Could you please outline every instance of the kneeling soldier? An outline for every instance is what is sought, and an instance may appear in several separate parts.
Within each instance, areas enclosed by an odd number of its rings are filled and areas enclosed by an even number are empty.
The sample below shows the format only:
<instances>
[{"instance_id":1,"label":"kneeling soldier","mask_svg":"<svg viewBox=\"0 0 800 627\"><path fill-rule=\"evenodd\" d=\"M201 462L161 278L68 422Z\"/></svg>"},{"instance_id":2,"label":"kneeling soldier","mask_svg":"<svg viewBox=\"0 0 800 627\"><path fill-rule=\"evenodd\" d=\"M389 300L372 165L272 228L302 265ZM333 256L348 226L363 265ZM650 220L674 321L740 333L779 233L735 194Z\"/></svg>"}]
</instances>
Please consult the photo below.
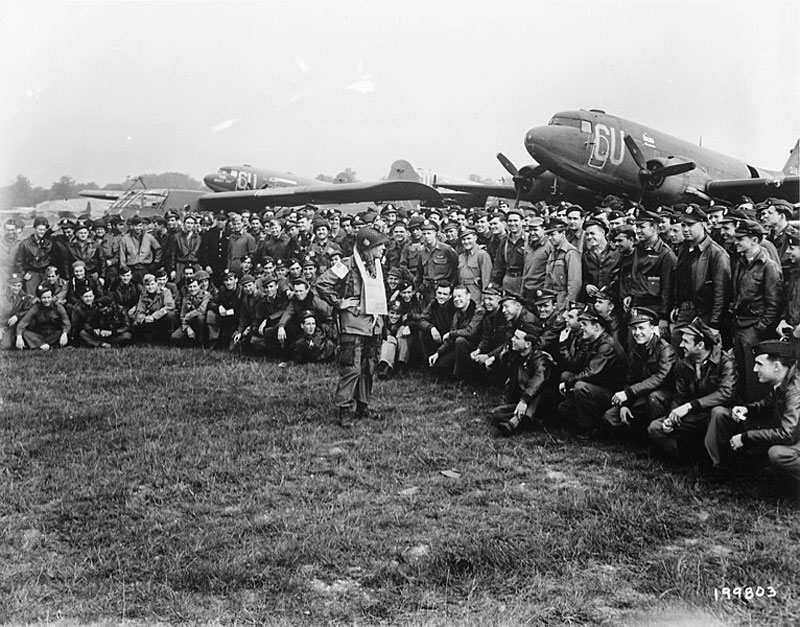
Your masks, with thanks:
<instances>
[{"instance_id":1,"label":"kneeling soldier","mask_svg":"<svg viewBox=\"0 0 800 627\"><path fill-rule=\"evenodd\" d=\"M634 343L630 356L626 380L626 387L614 394L611 399L612 407L605 412L602 419L614 428L623 425L636 425L642 435L653 420L666 414L672 394L673 370L677 357L675 349L658 334L658 314L648 308L633 308L629 314L629 327Z\"/></svg>"}]
</instances>

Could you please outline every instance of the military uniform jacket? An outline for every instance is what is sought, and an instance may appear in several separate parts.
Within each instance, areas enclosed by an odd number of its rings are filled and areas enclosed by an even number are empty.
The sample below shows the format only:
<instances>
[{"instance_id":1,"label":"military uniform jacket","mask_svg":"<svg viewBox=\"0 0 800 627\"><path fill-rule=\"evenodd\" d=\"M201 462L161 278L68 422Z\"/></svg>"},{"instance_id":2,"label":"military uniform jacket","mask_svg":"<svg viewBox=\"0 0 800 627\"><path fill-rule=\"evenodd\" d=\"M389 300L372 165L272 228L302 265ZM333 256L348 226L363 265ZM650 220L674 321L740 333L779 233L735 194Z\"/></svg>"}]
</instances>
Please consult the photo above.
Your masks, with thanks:
<instances>
[{"instance_id":1,"label":"military uniform jacket","mask_svg":"<svg viewBox=\"0 0 800 627\"><path fill-rule=\"evenodd\" d=\"M132 268L137 266L160 265L162 258L162 253L161 246L155 238L150 233L143 233L140 239L135 237L133 233L126 233L122 238L120 242L120 265Z\"/></svg>"},{"instance_id":2,"label":"military uniform jacket","mask_svg":"<svg viewBox=\"0 0 800 627\"><path fill-rule=\"evenodd\" d=\"M113 337L129 330L126 317L117 304L115 305L105 314L99 307L93 307L89 313L83 326L83 330L93 334L95 330L103 330L110 331Z\"/></svg>"},{"instance_id":3,"label":"military uniform jacket","mask_svg":"<svg viewBox=\"0 0 800 627\"><path fill-rule=\"evenodd\" d=\"M423 243L409 240L404 245L400 253L400 264L411 272L416 274L419 264L420 254L423 248Z\"/></svg>"},{"instance_id":4,"label":"military uniform jacket","mask_svg":"<svg viewBox=\"0 0 800 627\"><path fill-rule=\"evenodd\" d=\"M485 312L481 325L480 340L477 351L481 354L488 354L495 350L502 347L506 341L505 332L506 319L499 308L493 312Z\"/></svg>"},{"instance_id":5,"label":"military uniform jacket","mask_svg":"<svg viewBox=\"0 0 800 627\"><path fill-rule=\"evenodd\" d=\"M557 247L552 250L547 260L547 275L545 283L545 287L556 292L558 309L563 309L563 305L568 301L576 299L581 288L582 282L581 271L581 258L577 249L565 240Z\"/></svg>"},{"instance_id":6,"label":"military uniform jacket","mask_svg":"<svg viewBox=\"0 0 800 627\"><path fill-rule=\"evenodd\" d=\"M103 290L101 285L97 279L88 276L83 279L78 279L74 277L67 282L67 292L66 301L71 305L75 305L81 301L81 295L87 286L91 288L97 298L104 294Z\"/></svg>"},{"instance_id":7,"label":"military uniform jacket","mask_svg":"<svg viewBox=\"0 0 800 627\"><path fill-rule=\"evenodd\" d=\"M740 328L754 327L761 336L775 328L778 321L781 293L781 270L762 247L751 263L741 257L736 265L736 272L733 278L734 298L731 306L735 327Z\"/></svg>"},{"instance_id":8,"label":"military uniform jacket","mask_svg":"<svg viewBox=\"0 0 800 627\"><path fill-rule=\"evenodd\" d=\"M674 406L686 403L691 403L692 412L708 411L717 406L726 406L733 402L734 394L737 381L736 365L733 359L716 346L707 360L700 365L699 377L694 365L685 359L679 360L675 367L675 389Z\"/></svg>"},{"instance_id":9,"label":"military uniform jacket","mask_svg":"<svg viewBox=\"0 0 800 627\"><path fill-rule=\"evenodd\" d=\"M742 435L742 442L746 446L794 445L800 441L800 373L795 365L793 366L782 383L776 388L772 388L766 397L754 403L747 405L748 410L745 426L749 428Z\"/></svg>"},{"instance_id":10,"label":"military uniform jacket","mask_svg":"<svg viewBox=\"0 0 800 627\"><path fill-rule=\"evenodd\" d=\"M359 308L350 308L343 310L336 310L340 300L351 298L362 300L363 282L358 268L352 256L345 259L337 266L333 267L322 274L317 280L316 288L322 303L327 307L327 316L330 320L334 310L338 311L339 333L367 336L382 335L383 317L376 317L362 313ZM367 260L362 259L368 272L371 271ZM294 301L290 301L290 308Z\"/></svg>"},{"instance_id":11,"label":"military uniform jacket","mask_svg":"<svg viewBox=\"0 0 800 627\"><path fill-rule=\"evenodd\" d=\"M110 233L106 233L101 240L95 240L100 251L103 262L104 268L115 267L119 265L119 255L120 237Z\"/></svg>"},{"instance_id":12,"label":"military uniform jacket","mask_svg":"<svg viewBox=\"0 0 800 627\"><path fill-rule=\"evenodd\" d=\"M225 268L227 245L227 237L220 227L216 226L202 232L200 246L198 250L198 257L200 264L204 267L210 267L214 275L220 275Z\"/></svg>"},{"instance_id":13,"label":"military uniform jacket","mask_svg":"<svg viewBox=\"0 0 800 627\"><path fill-rule=\"evenodd\" d=\"M417 269L417 282L418 286L425 284L434 284L441 280L448 280L452 285L456 283L458 275L458 257L455 251L449 245L437 241L432 248L423 247L421 251Z\"/></svg>"},{"instance_id":14,"label":"military uniform jacket","mask_svg":"<svg viewBox=\"0 0 800 627\"><path fill-rule=\"evenodd\" d=\"M15 315L20 320L28 310L33 306L35 299L24 291L20 291L17 295L13 295L10 289L6 289L5 293L0 304L0 327L7 327L8 320Z\"/></svg>"},{"instance_id":15,"label":"military uniform jacket","mask_svg":"<svg viewBox=\"0 0 800 627\"><path fill-rule=\"evenodd\" d=\"M51 288L55 302L64 305L67 301L70 287L67 281L62 278L58 277L53 281L49 281L45 278L40 284L40 285Z\"/></svg>"},{"instance_id":16,"label":"military uniform jacket","mask_svg":"<svg viewBox=\"0 0 800 627\"><path fill-rule=\"evenodd\" d=\"M16 332L18 337L22 336L24 330L29 329L33 332L46 336L58 332L70 334L71 324L65 309L62 305L55 303L49 307L44 307L40 302L36 302L27 311L20 321L18 322Z\"/></svg>"},{"instance_id":17,"label":"military uniform jacket","mask_svg":"<svg viewBox=\"0 0 800 627\"><path fill-rule=\"evenodd\" d=\"M476 246L471 252L463 251L458 255L459 284L466 286L473 300L478 301L482 294L483 288L490 283L492 271L492 263L491 259L487 253Z\"/></svg>"},{"instance_id":18,"label":"military uniform jacket","mask_svg":"<svg viewBox=\"0 0 800 627\"><path fill-rule=\"evenodd\" d=\"M64 263L60 264L54 249L54 243L51 237L47 235L39 240L34 233L20 242L16 254L16 271L21 275L29 271L44 273L46 269L49 265L56 265L62 271Z\"/></svg>"},{"instance_id":19,"label":"military uniform jacket","mask_svg":"<svg viewBox=\"0 0 800 627\"><path fill-rule=\"evenodd\" d=\"M201 289L194 297L189 294L184 295L181 306L180 318L182 328L186 328L190 320L199 318L204 321L211 295L206 291Z\"/></svg>"},{"instance_id":20,"label":"military uniform jacket","mask_svg":"<svg viewBox=\"0 0 800 627\"><path fill-rule=\"evenodd\" d=\"M141 293L134 316L134 321L139 324L143 323L147 316L151 316L155 320L162 318L170 312L175 310L175 304L172 294L168 288L158 288L154 293L150 293L145 290Z\"/></svg>"},{"instance_id":21,"label":"military uniform jacket","mask_svg":"<svg viewBox=\"0 0 800 627\"><path fill-rule=\"evenodd\" d=\"M793 263L788 251L789 247L788 240L788 236L785 228L777 233L773 234L770 238L775 247L780 260L780 264L784 274L787 274L791 269Z\"/></svg>"},{"instance_id":22,"label":"military uniform jacket","mask_svg":"<svg viewBox=\"0 0 800 627\"><path fill-rule=\"evenodd\" d=\"M674 274L677 258L672 250L658 237L654 245L644 241L637 245L631 256L630 264L622 263L619 279L619 293L620 299L631 297L630 307L647 307L656 312L662 320L667 320L673 307L673 286Z\"/></svg>"},{"instance_id":23,"label":"military uniform jacket","mask_svg":"<svg viewBox=\"0 0 800 627\"><path fill-rule=\"evenodd\" d=\"M243 231L239 234L230 233L228 237L226 257L226 267L231 271L235 273L239 273L241 266L241 257L247 254L253 254L255 251L255 238L245 231Z\"/></svg>"},{"instance_id":24,"label":"military uniform jacket","mask_svg":"<svg viewBox=\"0 0 800 627\"><path fill-rule=\"evenodd\" d=\"M242 292L236 310L238 314L238 325L237 330L239 333L250 332L255 332L260 321L258 314L262 307L263 295L257 292L249 295Z\"/></svg>"},{"instance_id":25,"label":"military uniform jacket","mask_svg":"<svg viewBox=\"0 0 800 627\"><path fill-rule=\"evenodd\" d=\"M612 286L616 291L621 259L620 253L607 245L603 251L598 253L593 249L589 248L585 248L582 255L582 282L584 290L586 285L590 284L600 288L607 286Z\"/></svg>"},{"instance_id":26,"label":"military uniform jacket","mask_svg":"<svg viewBox=\"0 0 800 627\"><path fill-rule=\"evenodd\" d=\"M509 233L501 240L494 257L492 277L493 282L500 284L505 276L516 277L521 277L524 268L525 250L527 243L527 239L524 233L521 233L516 241L512 241Z\"/></svg>"},{"instance_id":27,"label":"military uniform jacket","mask_svg":"<svg viewBox=\"0 0 800 627\"><path fill-rule=\"evenodd\" d=\"M529 355L524 358L515 352L514 362L511 369L512 373L505 385L505 402L511 404L521 400L529 404L540 392L542 387L549 375L550 363L539 350L533 349Z\"/></svg>"},{"instance_id":28,"label":"military uniform jacket","mask_svg":"<svg viewBox=\"0 0 800 627\"><path fill-rule=\"evenodd\" d=\"M439 304L434 298L425 308L419 320L419 328L425 332L430 332L432 327L436 327L440 334L444 335L450 328L454 312L454 307L450 299L443 305Z\"/></svg>"},{"instance_id":29,"label":"military uniform jacket","mask_svg":"<svg viewBox=\"0 0 800 627\"><path fill-rule=\"evenodd\" d=\"M76 240L70 243L69 247L70 257L70 264L79 260L85 262L87 275L96 275L101 278L105 278L105 265L100 247L94 240L89 239L85 242L80 242Z\"/></svg>"},{"instance_id":30,"label":"military uniform jacket","mask_svg":"<svg viewBox=\"0 0 800 627\"><path fill-rule=\"evenodd\" d=\"M547 277L547 266L548 258L552 248L549 242L539 243L530 240L525 248L525 254L523 266L523 296L528 299L534 294L536 290L544 288Z\"/></svg>"},{"instance_id":31,"label":"military uniform jacket","mask_svg":"<svg viewBox=\"0 0 800 627\"><path fill-rule=\"evenodd\" d=\"M590 343L584 338L580 329L575 330L571 329L568 335L562 340L559 335L558 365L562 371L578 371L584 363L588 362Z\"/></svg>"},{"instance_id":32,"label":"military uniform jacket","mask_svg":"<svg viewBox=\"0 0 800 627\"><path fill-rule=\"evenodd\" d=\"M624 385L627 366L626 354L618 342L613 339L607 332L603 332L598 338L588 343L588 350L587 359L578 373L568 372L563 373L562 378L569 391L580 381L593 384L611 390L620 390Z\"/></svg>"},{"instance_id":33,"label":"military uniform jacket","mask_svg":"<svg viewBox=\"0 0 800 627\"><path fill-rule=\"evenodd\" d=\"M277 325L281 318L288 304L289 300L285 295L285 293L278 290L274 298L269 298L266 294L261 302L262 308L259 313L259 317L262 321L266 321L268 327Z\"/></svg>"},{"instance_id":34,"label":"military uniform jacket","mask_svg":"<svg viewBox=\"0 0 800 627\"><path fill-rule=\"evenodd\" d=\"M539 325L538 317L527 309L522 309L520 314L515 320L507 321L503 315L504 323L503 329L504 333L503 343L490 352L488 356L499 357L505 351L511 352L510 341L517 329L521 328L523 323Z\"/></svg>"},{"instance_id":35,"label":"military uniform jacket","mask_svg":"<svg viewBox=\"0 0 800 627\"><path fill-rule=\"evenodd\" d=\"M556 310L546 319L542 321L543 331L538 343L537 348L547 353L555 359L558 353L558 346L560 334L565 328L566 324L560 313Z\"/></svg>"},{"instance_id":36,"label":"military uniform jacket","mask_svg":"<svg viewBox=\"0 0 800 627\"><path fill-rule=\"evenodd\" d=\"M699 251L690 251L690 242L684 242L678 255L676 270L677 276L675 281L676 291L674 302L677 306L684 302L693 302L700 317L712 327L719 328L723 315L727 309L730 298L731 284L730 261L727 252L707 236L697 247ZM684 293L680 287L685 284L689 289ZM681 276L687 276L685 283L681 280Z\"/></svg>"},{"instance_id":37,"label":"military uniform jacket","mask_svg":"<svg viewBox=\"0 0 800 627\"><path fill-rule=\"evenodd\" d=\"M216 313L219 313L219 307L221 306L227 310L233 309L237 313L239 301L242 293L240 288L238 288L231 290L223 286L218 291L212 298L209 304L209 308Z\"/></svg>"},{"instance_id":38,"label":"military uniform jacket","mask_svg":"<svg viewBox=\"0 0 800 627\"><path fill-rule=\"evenodd\" d=\"M464 311L456 309L453 314L447 338L440 347L437 352L442 353L454 344L457 338L462 337L473 343L479 336L482 321L485 313L482 307L478 306L475 302L471 301L468 306Z\"/></svg>"},{"instance_id":39,"label":"military uniform jacket","mask_svg":"<svg viewBox=\"0 0 800 627\"><path fill-rule=\"evenodd\" d=\"M16 265L16 258L20 242L16 239L10 241L3 237L0 241L0 287L4 286L6 280L15 269Z\"/></svg>"},{"instance_id":40,"label":"military uniform jacket","mask_svg":"<svg viewBox=\"0 0 800 627\"><path fill-rule=\"evenodd\" d=\"M170 259L165 260L165 269L170 272L176 269L177 264L190 265L194 265L199 263L200 241L200 235L194 232L188 233L181 231L175 235L173 244L171 251Z\"/></svg>"},{"instance_id":41,"label":"military uniform jacket","mask_svg":"<svg viewBox=\"0 0 800 627\"><path fill-rule=\"evenodd\" d=\"M789 274L784 285L785 305L782 318L788 323L796 327L800 322L800 270L795 266Z\"/></svg>"},{"instance_id":42,"label":"military uniform jacket","mask_svg":"<svg viewBox=\"0 0 800 627\"><path fill-rule=\"evenodd\" d=\"M658 389L671 389L674 381L674 369L677 359L676 351L671 345L655 334L646 345L634 344L630 357L626 379L627 383L624 391L628 398L627 404L631 403L636 399L643 397Z\"/></svg>"},{"instance_id":43,"label":"military uniform jacket","mask_svg":"<svg viewBox=\"0 0 800 627\"><path fill-rule=\"evenodd\" d=\"M127 284L119 282L111 295L114 301L126 311L138 304L142 289L140 285L132 282Z\"/></svg>"},{"instance_id":44,"label":"military uniform jacket","mask_svg":"<svg viewBox=\"0 0 800 627\"><path fill-rule=\"evenodd\" d=\"M309 292L307 297L303 301L299 301L295 298L291 298L282 313L278 325L280 327L285 327L291 323L299 327L300 322L298 317L303 311L310 310L317 314L318 321L318 325L329 327L332 325L332 317L333 309L329 303L319 296L314 295L313 292Z\"/></svg>"}]
</instances>

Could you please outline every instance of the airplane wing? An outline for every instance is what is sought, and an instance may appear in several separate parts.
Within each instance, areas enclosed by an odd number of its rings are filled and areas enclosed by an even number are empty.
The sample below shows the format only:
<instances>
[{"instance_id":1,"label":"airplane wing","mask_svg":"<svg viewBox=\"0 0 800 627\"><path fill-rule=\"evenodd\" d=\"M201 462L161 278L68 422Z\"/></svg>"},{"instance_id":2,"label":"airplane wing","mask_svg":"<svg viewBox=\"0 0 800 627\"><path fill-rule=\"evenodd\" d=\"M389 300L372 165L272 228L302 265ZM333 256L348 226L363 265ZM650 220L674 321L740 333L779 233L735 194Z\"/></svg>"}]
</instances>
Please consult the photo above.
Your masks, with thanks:
<instances>
[{"instance_id":1,"label":"airplane wing","mask_svg":"<svg viewBox=\"0 0 800 627\"><path fill-rule=\"evenodd\" d=\"M744 195L751 197L756 203L770 197L782 198L792 203L800 203L800 175L780 175L775 177L763 178L736 179L711 181L706 184L705 192L713 197L735 201Z\"/></svg>"},{"instance_id":2,"label":"airplane wing","mask_svg":"<svg viewBox=\"0 0 800 627\"><path fill-rule=\"evenodd\" d=\"M79 195L83 197L93 198L105 200L116 200L125 192L114 190L79 190Z\"/></svg>"},{"instance_id":3,"label":"airplane wing","mask_svg":"<svg viewBox=\"0 0 800 627\"><path fill-rule=\"evenodd\" d=\"M440 189L443 196L447 197L449 190L464 193L479 198L485 199L490 196L513 199L516 199L516 188L512 185L491 185L476 183L472 184L468 183L456 183L443 182L439 183L434 183L435 188Z\"/></svg>"},{"instance_id":4,"label":"airplane wing","mask_svg":"<svg viewBox=\"0 0 800 627\"><path fill-rule=\"evenodd\" d=\"M439 206L443 205L442 195L432 187L419 182L402 180L329 185L270 188L254 190L210 193L199 198L200 205L205 208L219 208L225 210L260 210L267 206L298 206L306 204L331 204L369 202L377 203L388 201L417 200Z\"/></svg>"}]
</instances>

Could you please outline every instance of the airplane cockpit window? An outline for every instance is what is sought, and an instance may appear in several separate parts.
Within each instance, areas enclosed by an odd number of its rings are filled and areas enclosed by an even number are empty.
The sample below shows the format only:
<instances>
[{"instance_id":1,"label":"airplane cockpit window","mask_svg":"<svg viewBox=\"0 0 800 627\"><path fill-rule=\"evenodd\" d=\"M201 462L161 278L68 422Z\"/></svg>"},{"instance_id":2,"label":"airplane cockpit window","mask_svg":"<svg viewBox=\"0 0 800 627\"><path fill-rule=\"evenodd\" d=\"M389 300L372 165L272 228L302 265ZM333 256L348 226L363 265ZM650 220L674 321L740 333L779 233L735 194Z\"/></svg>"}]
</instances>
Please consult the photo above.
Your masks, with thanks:
<instances>
[{"instance_id":1,"label":"airplane cockpit window","mask_svg":"<svg viewBox=\"0 0 800 627\"><path fill-rule=\"evenodd\" d=\"M586 120L581 120L581 131L585 133L590 134L592 133L592 124L590 121Z\"/></svg>"},{"instance_id":2,"label":"airplane cockpit window","mask_svg":"<svg viewBox=\"0 0 800 627\"><path fill-rule=\"evenodd\" d=\"M581 129L582 127L582 120L575 118L569 118L561 116L554 116L550 121L549 125L570 126Z\"/></svg>"}]
</instances>

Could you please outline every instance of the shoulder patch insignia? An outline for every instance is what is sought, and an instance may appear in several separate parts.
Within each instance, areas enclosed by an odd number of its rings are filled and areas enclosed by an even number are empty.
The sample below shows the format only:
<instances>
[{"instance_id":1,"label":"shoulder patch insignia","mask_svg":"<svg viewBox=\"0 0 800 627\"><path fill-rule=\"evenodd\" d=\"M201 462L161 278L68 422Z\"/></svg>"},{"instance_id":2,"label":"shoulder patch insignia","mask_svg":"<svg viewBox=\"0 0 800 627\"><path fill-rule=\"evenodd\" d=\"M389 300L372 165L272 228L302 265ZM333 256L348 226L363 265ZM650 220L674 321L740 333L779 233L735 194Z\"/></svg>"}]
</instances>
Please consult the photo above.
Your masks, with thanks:
<instances>
[{"instance_id":1,"label":"shoulder patch insignia","mask_svg":"<svg viewBox=\"0 0 800 627\"><path fill-rule=\"evenodd\" d=\"M342 279L349 273L349 269L347 267L342 261L339 261L331 267L331 270L338 279Z\"/></svg>"}]
</instances>

